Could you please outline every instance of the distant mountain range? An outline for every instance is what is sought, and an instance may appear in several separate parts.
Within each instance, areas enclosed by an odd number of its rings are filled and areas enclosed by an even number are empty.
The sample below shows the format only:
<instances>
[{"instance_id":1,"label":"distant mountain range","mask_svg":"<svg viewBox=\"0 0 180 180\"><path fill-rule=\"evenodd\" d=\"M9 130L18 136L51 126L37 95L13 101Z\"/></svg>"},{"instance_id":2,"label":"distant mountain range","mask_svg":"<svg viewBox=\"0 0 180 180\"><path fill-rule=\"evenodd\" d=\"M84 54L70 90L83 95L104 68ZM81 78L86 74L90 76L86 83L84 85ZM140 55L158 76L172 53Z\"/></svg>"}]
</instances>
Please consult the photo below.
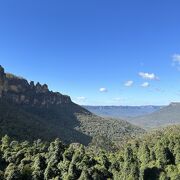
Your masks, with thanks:
<instances>
[{"instance_id":1,"label":"distant mountain range","mask_svg":"<svg viewBox=\"0 0 180 180\"><path fill-rule=\"evenodd\" d=\"M86 109L96 114L105 117L107 117L122 118L131 123L140 127L145 128L143 129L157 128L170 125L179 124L180 124L180 103L171 103L170 105L166 106L84 106Z\"/></svg>"},{"instance_id":2,"label":"distant mountain range","mask_svg":"<svg viewBox=\"0 0 180 180\"><path fill-rule=\"evenodd\" d=\"M121 118L134 117L138 116L145 115L152 113L162 108L162 106L83 106L84 108L93 113L100 116L105 117Z\"/></svg>"},{"instance_id":3,"label":"distant mountain range","mask_svg":"<svg viewBox=\"0 0 180 180\"><path fill-rule=\"evenodd\" d=\"M145 115L137 117L132 118L128 118L127 120L132 123L147 129L150 128L156 128L164 126L172 125L176 124L180 124L180 103L171 103L171 104L160 109L150 114Z\"/></svg>"},{"instance_id":4,"label":"distant mountain range","mask_svg":"<svg viewBox=\"0 0 180 180\"><path fill-rule=\"evenodd\" d=\"M5 73L4 68L0 66L0 136L9 135L9 136L18 140L34 140L39 138L46 141L54 139L58 137L66 143L77 142L87 145L93 137L98 135L107 137L113 140L124 138L125 136L131 137L144 132L144 130L125 121L112 119L113 118L103 118L93 114L84 108L72 102L70 97L57 92L51 92L46 84L42 85L40 83L34 84L33 80L30 83L25 79L9 73Z\"/></svg>"}]
</instances>

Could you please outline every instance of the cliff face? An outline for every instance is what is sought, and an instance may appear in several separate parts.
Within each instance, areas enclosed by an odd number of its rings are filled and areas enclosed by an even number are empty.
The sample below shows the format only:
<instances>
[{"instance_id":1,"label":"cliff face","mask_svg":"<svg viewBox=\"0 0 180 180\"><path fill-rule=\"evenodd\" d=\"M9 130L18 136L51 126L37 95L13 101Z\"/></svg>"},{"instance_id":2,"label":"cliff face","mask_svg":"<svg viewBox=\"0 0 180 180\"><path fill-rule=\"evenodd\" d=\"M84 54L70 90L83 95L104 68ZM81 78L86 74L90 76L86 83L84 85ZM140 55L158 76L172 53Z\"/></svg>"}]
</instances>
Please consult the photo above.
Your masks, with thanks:
<instances>
[{"instance_id":1,"label":"cliff face","mask_svg":"<svg viewBox=\"0 0 180 180\"><path fill-rule=\"evenodd\" d=\"M24 79L11 74L5 73L4 69L1 65L0 68L0 98L2 99L6 99L11 101L14 103L27 105L36 106L44 106L48 107L50 105L56 105L67 104L71 103L71 100L69 96L66 96L56 92L49 91L48 87L46 84L42 85L39 83L36 84L36 86L32 80L30 83L28 81Z\"/></svg>"}]
</instances>

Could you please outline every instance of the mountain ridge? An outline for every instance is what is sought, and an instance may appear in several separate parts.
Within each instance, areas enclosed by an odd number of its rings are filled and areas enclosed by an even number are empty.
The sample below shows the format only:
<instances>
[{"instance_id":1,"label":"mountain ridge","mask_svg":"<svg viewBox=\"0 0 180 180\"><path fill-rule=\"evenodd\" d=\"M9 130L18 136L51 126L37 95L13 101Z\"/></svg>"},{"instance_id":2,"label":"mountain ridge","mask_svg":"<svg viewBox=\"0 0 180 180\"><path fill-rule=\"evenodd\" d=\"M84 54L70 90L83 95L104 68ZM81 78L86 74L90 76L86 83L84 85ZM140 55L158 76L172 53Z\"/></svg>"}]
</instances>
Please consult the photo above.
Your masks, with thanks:
<instances>
[{"instance_id":1,"label":"mountain ridge","mask_svg":"<svg viewBox=\"0 0 180 180\"><path fill-rule=\"evenodd\" d=\"M95 114L100 116L105 117L121 118L134 117L142 115L149 114L158 110L164 106L155 106L151 105L143 106L92 106L84 105L82 106L91 112Z\"/></svg>"},{"instance_id":2,"label":"mountain ridge","mask_svg":"<svg viewBox=\"0 0 180 180\"><path fill-rule=\"evenodd\" d=\"M129 118L125 120L127 120L131 123L132 123L139 126L147 129L151 128L155 128L167 126L169 125L180 124L180 102L171 102L169 105L162 108L157 111L150 114L133 118Z\"/></svg>"},{"instance_id":3,"label":"mountain ridge","mask_svg":"<svg viewBox=\"0 0 180 180\"><path fill-rule=\"evenodd\" d=\"M42 85L38 82L35 86L33 81L29 82L25 79L5 72L2 66L0 68L0 136L7 134L13 138L21 140L27 139L28 140L33 140L39 138L45 140L51 140L58 137L66 143L78 142L85 145L89 144L94 136L101 135L109 137L113 140L118 139L122 139L124 136L133 137L137 134L145 132L144 130L127 122L114 119L106 119L95 115L84 108L72 102L70 97L66 95L62 95L61 93L49 91L47 84Z\"/></svg>"}]
</instances>

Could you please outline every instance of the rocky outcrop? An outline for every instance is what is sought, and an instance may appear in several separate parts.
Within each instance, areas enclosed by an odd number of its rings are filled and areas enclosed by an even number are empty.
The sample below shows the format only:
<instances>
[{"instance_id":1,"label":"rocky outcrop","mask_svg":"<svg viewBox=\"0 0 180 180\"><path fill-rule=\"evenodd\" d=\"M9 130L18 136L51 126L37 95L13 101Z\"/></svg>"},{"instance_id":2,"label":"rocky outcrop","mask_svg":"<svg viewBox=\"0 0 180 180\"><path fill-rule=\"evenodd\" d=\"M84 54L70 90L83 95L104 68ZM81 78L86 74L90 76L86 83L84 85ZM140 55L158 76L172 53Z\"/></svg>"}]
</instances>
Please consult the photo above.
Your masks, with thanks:
<instances>
[{"instance_id":1,"label":"rocky outcrop","mask_svg":"<svg viewBox=\"0 0 180 180\"><path fill-rule=\"evenodd\" d=\"M69 96L66 96L56 92L49 91L47 84L41 85L39 82L35 85L33 81L29 83L26 79L22 78L16 76L11 74L5 73L4 69L1 65L0 67L0 98L2 99L6 99L13 102L14 103L27 105L38 106L44 106L55 105L66 104L71 103L71 100Z\"/></svg>"}]
</instances>

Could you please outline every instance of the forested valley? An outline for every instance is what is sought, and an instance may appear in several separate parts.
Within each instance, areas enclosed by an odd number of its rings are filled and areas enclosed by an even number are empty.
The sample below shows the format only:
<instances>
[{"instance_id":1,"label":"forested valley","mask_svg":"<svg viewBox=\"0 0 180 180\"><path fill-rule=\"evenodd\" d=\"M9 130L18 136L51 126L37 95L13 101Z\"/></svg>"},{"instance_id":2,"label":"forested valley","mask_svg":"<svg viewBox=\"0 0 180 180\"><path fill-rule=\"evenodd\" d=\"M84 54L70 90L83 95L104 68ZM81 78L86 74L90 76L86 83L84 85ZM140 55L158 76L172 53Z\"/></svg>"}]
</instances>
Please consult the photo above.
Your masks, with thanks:
<instances>
[{"instance_id":1,"label":"forested valley","mask_svg":"<svg viewBox=\"0 0 180 180\"><path fill-rule=\"evenodd\" d=\"M75 179L84 180L103 180L108 179L121 180L154 180L158 179L163 180L180 180L180 126L172 126L167 128L166 128L146 134L141 137L128 141L127 144L115 151L107 151L101 148L98 149L92 145L88 147L75 143L69 145L65 145L58 139L56 139L50 143L41 141L40 139L33 142L32 143L27 141L19 142L14 140L7 136L3 136L0 147L0 179L15 180L44 180L77 180Z\"/></svg>"}]
</instances>

